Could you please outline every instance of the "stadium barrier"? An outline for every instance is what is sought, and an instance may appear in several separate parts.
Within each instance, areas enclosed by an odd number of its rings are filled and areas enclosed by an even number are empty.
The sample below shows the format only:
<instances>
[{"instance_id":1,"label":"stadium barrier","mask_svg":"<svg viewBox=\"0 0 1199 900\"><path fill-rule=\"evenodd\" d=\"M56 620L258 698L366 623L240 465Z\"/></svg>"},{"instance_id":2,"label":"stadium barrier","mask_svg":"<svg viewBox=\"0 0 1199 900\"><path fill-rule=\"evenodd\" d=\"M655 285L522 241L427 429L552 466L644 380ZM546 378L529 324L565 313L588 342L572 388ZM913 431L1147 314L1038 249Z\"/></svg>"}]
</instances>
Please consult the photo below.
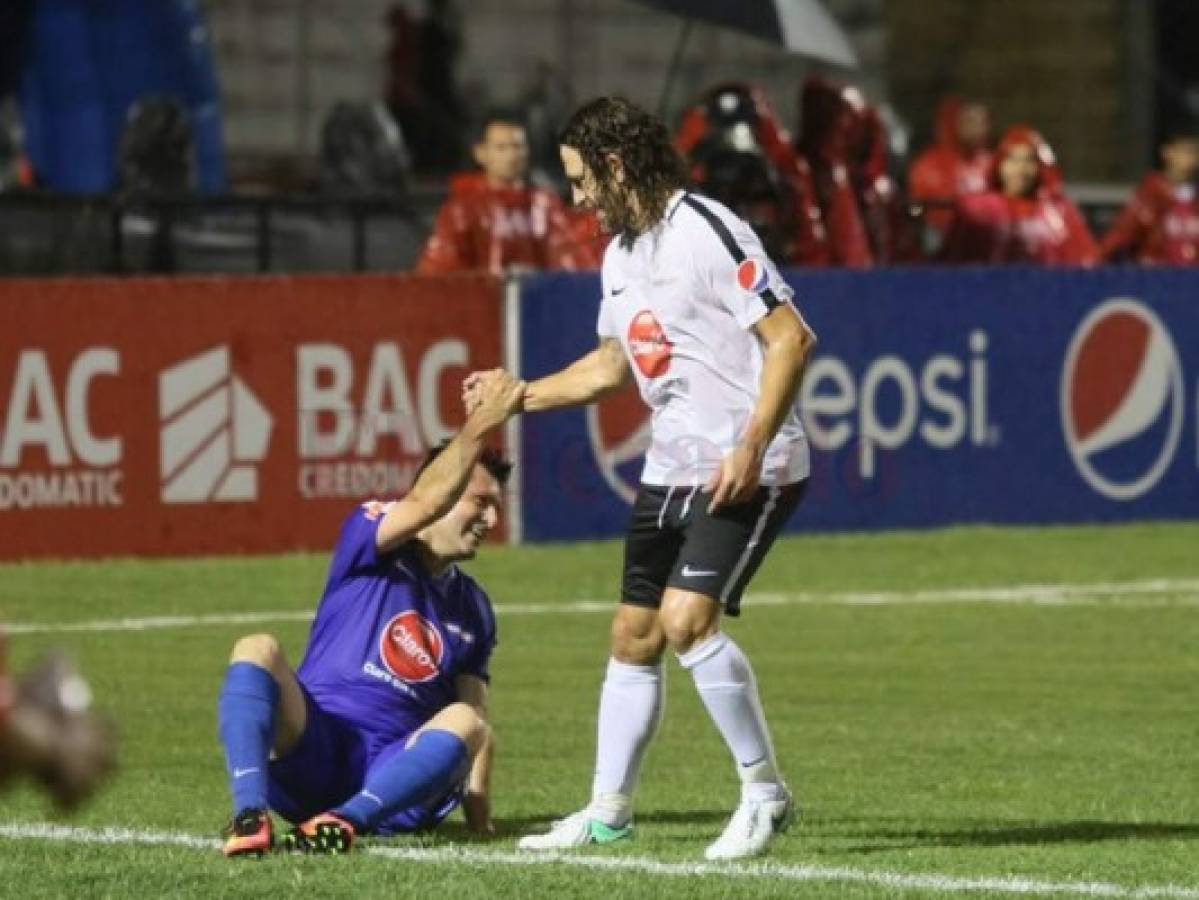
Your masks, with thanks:
<instances>
[{"instance_id":1,"label":"stadium barrier","mask_svg":"<svg viewBox=\"0 0 1199 900\"><path fill-rule=\"evenodd\" d=\"M410 276L0 281L0 558L205 554L327 548L355 500L405 491L425 450L460 424L459 382L467 371L505 364L529 378L551 371L593 346L600 287L595 274L545 274L500 282L488 277L421 278ZM1199 271L1130 268L1086 271L991 269L793 272L788 275L820 341L801 393L813 446L813 488L791 527L816 530L922 527L964 523L1055 523L1199 517ZM591 408L530 416L511 424L505 440L522 461L510 490L507 539L540 541L611 537L623 532L647 434L647 413L633 390Z\"/></svg>"},{"instance_id":2,"label":"stadium barrier","mask_svg":"<svg viewBox=\"0 0 1199 900\"><path fill-rule=\"evenodd\" d=\"M351 505L363 497L394 495L406 489L427 449L461 425L460 381L469 370L503 364L502 284L490 277L357 276L353 277L0 281L0 558L271 552L329 547Z\"/></svg>"},{"instance_id":3,"label":"stadium barrier","mask_svg":"<svg viewBox=\"0 0 1199 900\"><path fill-rule=\"evenodd\" d=\"M1058 523L1199 517L1199 271L1128 267L1091 270L988 268L790 272L798 303L820 338L801 393L813 449L813 481L808 497L790 525L793 529L830 530L925 527L964 523ZM631 388L596 408L528 417L522 422L523 538L536 541L605 538L623 533L648 434L646 412ZM600 286L595 275L550 274L528 278L520 297L521 374L528 379L553 370L594 345Z\"/></svg>"}]
</instances>

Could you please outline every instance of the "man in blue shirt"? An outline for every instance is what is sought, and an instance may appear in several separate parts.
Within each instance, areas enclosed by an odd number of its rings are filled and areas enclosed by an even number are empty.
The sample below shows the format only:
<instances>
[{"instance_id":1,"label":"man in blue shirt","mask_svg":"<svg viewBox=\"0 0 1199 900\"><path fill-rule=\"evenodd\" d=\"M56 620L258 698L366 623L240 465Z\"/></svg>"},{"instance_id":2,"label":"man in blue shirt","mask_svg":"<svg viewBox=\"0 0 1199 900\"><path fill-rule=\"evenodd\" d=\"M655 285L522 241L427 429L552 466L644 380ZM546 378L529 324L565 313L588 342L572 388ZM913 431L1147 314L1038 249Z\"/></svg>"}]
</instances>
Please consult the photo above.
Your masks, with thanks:
<instances>
[{"instance_id":1,"label":"man in blue shirt","mask_svg":"<svg viewBox=\"0 0 1199 900\"><path fill-rule=\"evenodd\" d=\"M489 791L491 748L487 718L488 662L496 637L494 613L486 593L453 563L473 557L485 536L498 523L498 509L510 465L483 443L519 406L525 385L505 376L488 381L483 402L471 412L460 434L430 456L409 493L399 501L365 503L348 518L337 544L303 661L294 672L273 635L247 635L235 644L218 704L221 739L225 749L234 811L223 852L228 856L261 855L275 846L269 808L297 825L284 836L284 847L309 852L347 852L356 835L432 828L461 803L472 830L491 834Z\"/></svg>"}]
</instances>

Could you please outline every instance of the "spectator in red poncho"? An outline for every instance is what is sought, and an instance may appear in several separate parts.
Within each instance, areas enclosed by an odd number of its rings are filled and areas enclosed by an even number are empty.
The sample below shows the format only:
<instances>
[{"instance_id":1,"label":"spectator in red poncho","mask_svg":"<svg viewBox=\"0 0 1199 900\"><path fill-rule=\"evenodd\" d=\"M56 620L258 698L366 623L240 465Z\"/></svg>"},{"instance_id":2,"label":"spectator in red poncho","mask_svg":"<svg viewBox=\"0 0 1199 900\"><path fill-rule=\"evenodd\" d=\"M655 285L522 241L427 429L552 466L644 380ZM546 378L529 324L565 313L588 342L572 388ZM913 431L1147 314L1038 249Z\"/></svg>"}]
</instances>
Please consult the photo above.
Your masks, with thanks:
<instances>
[{"instance_id":1,"label":"spectator in red poncho","mask_svg":"<svg viewBox=\"0 0 1199 900\"><path fill-rule=\"evenodd\" d=\"M439 212L434 229L416 266L423 274L483 270L498 274L512 268L549 269L573 269L599 267L601 238L583 239L588 223L575 221L554 191L528 184L529 153L525 129L517 116L496 112L486 117L473 152L481 171L459 174L451 180L449 196Z\"/></svg>"},{"instance_id":2,"label":"spectator in red poncho","mask_svg":"<svg viewBox=\"0 0 1199 900\"><path fill-rule=\"evenodd\" d=\"M886 130L878 111L869 105L856 87L838 85L819 76L808 76L801 91L801 132L797 147L811 165L814 187L828 236L829 256L832 265L859 267L908 261L917 255L916 239L910 215L888 170L888 146Z\"/></svg>"},{"instance_id":3,"label":"spectator in red poncho","mask_svg":"<svg viewBox=\"0 0 1199 900\"><path fill-rule=\"evenodd\" d=\"M1132 261L1151 264L1199 265L1199 129L1192 127L1171 132L1161 146L1162 168L1147 175L1132 198L1104 237L1101 246L1102 257L1108 261Z\"/></svg>"},{"instance_id":4,"label":"spectator in red poncho","mask_svg":"<svg viewBox=\"0 0 1199 900\"><path fill-rule=\"evenodd\" d=\"M925 204L924 218L928 250L936 250L954 217L954 204L959 197L987 190L991 153L989 148L990 128L989 112L983 104L954 97L943 100L936 113L935 142L918 155L908 171L908 190L912 203Z\"/></svg>"},{"instance_id":5,"label":"spectator in red poncho","mask_svg":"<svg viewBox=\"0 0 1199 900\"><path fill-rule=\"evenodd\" d=\"M856 123L852 137L853 156L851 164L851 177L875 264L882 265L915 261L921 256L915 222L897 184L890 174L888 138L886 128L878 111L864 102L859 92L852 87L844 89L851 102L855 102Z\"/></svg>"},{"instance_id":6,"label":"spectator in red poncho","mask_svg":"<svg viewBox=\"0 0 1199 900\"><path fill-rule=\"evenodd\" d=\"M1056 265L1090 265L1098 260L1098 248L1078 209L1063 193L1061 174L1049 145L1037 131L1021 124L1008 130L995 152L989 176L990 189L983 193L964 196L958 200L955 216L940 255L944 261L967 263L1026 263Z\"/></svg>"},{"instance_id":7,"label":"spectator in red poncho","mask_svg":"<svg viewBox=\"0 0 1199 900\"><path fill-rule=\"evenodd\" d=\"M691 178L703 192L728 205L754 227L772 257L798 265L821 266L830 263L828 241L808 162L799 155L764 92L757 86L735 82L713 86L685 113L676 138L676 147L689 164Z\"/></svg>"},{"instance_id":8,"label":"spectator in red poncho","mask_svg":"<svg viewBox=\"0 0 1199 900\"><path fill-rule=\"evenodd\" d=\"M854 158L854 140L858 125L858 116L851 97L847 97L843 88L819 76L812 75L805 79L801 92L801 129L797 144L798 150L811 166L815 192L827 232L830 265L862 267L873 265L874 261L866 226L856 195L851 164Z\"/></svg>"}]
</instances>

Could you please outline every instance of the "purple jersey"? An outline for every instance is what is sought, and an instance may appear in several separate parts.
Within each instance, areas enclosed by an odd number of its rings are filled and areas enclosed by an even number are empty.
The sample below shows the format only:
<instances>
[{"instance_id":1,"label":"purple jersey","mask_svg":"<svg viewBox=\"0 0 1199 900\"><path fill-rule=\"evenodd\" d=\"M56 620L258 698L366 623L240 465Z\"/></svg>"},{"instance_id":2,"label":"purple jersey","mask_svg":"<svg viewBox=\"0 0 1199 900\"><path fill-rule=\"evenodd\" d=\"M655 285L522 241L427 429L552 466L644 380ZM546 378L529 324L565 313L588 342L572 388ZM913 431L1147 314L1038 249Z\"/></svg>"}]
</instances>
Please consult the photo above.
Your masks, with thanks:
<instances>
[{"instance_id":1,"label":"purple jersey","mask_svg":"<svg viewBox=\"0 0 1199 900\"><path fill-rule=\"evenodd\" d=\"M296 674L320 707L368 733L373 751L405 737L457 698L455 678L463 673L489 680L488 661L496 642L496 624L490 600L474 580L453 566L436 578L427 571L411 543L383 555L376 550L376 531L390 504L365 503L347 519L334 552L326 586L313 623L305 657Z\"/></svg>"}]
</instances>

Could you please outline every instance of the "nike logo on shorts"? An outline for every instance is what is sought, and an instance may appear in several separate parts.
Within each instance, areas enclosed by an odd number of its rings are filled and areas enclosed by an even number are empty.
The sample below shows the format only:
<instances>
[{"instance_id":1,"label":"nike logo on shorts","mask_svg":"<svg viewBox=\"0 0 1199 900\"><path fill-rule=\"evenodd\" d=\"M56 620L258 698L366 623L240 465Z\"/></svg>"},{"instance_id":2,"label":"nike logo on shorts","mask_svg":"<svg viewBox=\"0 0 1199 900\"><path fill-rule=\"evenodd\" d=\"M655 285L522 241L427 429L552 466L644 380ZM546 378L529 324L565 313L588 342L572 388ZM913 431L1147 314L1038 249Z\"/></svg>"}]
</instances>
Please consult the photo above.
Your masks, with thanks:
<instances>
[{"instance_id":1,"label":"nike logo on shorts","mask_svg":"<svg viewBox=\"0 0 1199 900\"><path fill-rule=\"evenodd\" d=\"M616 296L623 293L627 286L623 286L619 288L612 288L612 296Z\"/></svg>"},{"instance_id":2,"label":"nike logo on shorts","mask_svg":"<svg viewBox=\"0 0 1199 900\"><path fill-rule=\"evenodd\" d=\"M254 767L242 769L234 769L233 774L233 778L240 778L250 774L258 772L260 768Z\"/></svg>"},{"instance_id":3,"label":"nike logo on shorts","mask_svg":"<svg viewBox=\"0 0 1199 900\"><path fill-rule=\"evenodd\" d=\"M717 570L699 570L690 568L689 564L685 564L681 572L682 576L687 578L698 577L707 577L719 574Z\"/></svg>"}]
</instances>

